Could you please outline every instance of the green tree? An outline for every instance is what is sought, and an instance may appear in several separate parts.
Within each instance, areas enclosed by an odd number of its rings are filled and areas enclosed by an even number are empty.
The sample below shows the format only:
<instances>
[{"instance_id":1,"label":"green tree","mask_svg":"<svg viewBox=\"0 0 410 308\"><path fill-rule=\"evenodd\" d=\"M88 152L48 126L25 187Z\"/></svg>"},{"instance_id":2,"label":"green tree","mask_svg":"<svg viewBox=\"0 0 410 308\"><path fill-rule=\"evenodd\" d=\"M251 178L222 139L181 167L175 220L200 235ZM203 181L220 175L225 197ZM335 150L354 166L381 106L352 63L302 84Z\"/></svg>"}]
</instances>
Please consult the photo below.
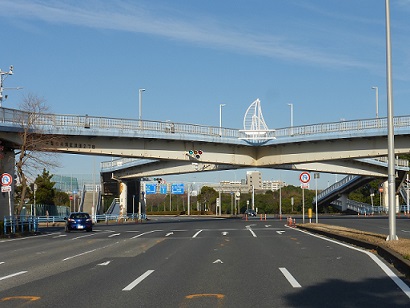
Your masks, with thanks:
<instances>
[{"instance_id":1,"label":"green tree","mask_svg":"<svg viewBox=\"0 0 410 308\"><path fill-rule=\"evenodd\" d=\"M198 196L198 200L201 204L205 206L206 205L208 209L215 210L216 200L217 196L218 198L218 193L215 189L208 186L203 186L199 195ZM203 208L205 207L200 207Z\"/></svg>"},{"instance_id":2,"label":"green tree","mask_svg":"<svg viewBox=\"0 0 410 308\"><path fill-rule=\"evenodd\" d=\"M69 196L67 193L59 191L56 191L54 197L54 204L59 205L71 206L70 205L70 201Z\"/></svg>"},{"instance_id":3,"label":"green tree","mask_svg":"<svg viewBox=\"0 0 410 308\"><path fill-rule=\"evenodd\" d=\"M45 169L43 169L43 173L42 174L37 176L35 183L37 185L36 194L36 203L41 204L54 205L55 190L54 186L55 184L56 183L51 181L53 175L49 175L51 174Z\"/></svg>"}]
</instances>

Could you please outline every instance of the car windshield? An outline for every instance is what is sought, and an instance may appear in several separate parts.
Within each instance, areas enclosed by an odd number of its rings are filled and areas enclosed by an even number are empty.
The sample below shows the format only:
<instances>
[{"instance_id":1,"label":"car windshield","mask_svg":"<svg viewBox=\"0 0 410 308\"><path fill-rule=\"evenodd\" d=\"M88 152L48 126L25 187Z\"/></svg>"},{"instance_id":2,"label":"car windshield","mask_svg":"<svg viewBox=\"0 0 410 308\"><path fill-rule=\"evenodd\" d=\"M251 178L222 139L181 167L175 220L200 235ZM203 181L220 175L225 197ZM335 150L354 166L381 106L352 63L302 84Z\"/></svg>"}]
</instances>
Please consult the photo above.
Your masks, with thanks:
<instances>
[{"instance_id":1,"label":"car windshield","mask_svg":"<svg viewBox=\"0 0 410 308\"><path fill-rule=\"evenodd\" d=\"M71 218L76 219L85 219L89 218L89 215L86 213L78 213L74 214L71 214Z\"/></svg>"}]
</instances>

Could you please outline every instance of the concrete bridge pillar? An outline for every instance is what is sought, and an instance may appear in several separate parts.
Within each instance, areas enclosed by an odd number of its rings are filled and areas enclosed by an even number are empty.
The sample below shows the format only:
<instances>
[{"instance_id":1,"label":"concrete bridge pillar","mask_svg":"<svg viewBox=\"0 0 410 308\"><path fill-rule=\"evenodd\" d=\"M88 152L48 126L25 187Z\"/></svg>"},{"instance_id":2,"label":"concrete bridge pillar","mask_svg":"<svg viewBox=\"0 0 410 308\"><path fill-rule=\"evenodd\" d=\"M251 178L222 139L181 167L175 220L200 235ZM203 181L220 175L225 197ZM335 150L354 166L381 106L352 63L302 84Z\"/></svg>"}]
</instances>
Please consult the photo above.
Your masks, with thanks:
<instances>
[{"instance_id":1,"label":"concrete bridge pillar","mask_svg":"<svg viewBox=\"0 0 410 308\"><path fill-rule=\"evenodd\" d=\"M340 199L342 202L342 207L341 211L343 211L343 212L347 210L347 203L348 197L347 199L347 194L342 194L340 198Z\"/></svg>"},{"instance_id":2,"label":"concrete bridge pillar","mask_svg":"<svg viewBox=\"0 0 410 308\"><path fill-rule=\"evenodd\" d=\"M120 193L119 197L120 201L120 210L119 215L122 216L126 216L127 212L127 206L126 208L127 200L127 194L128 188L125 182L120 182L119 184L120 188L119 189Z\"/></svg>"},{"instance_id":3,"label":"concrete bridge pillar","mask_svg":"<svg viewBox=\"0 0 410 308\"><path fill-rule=\"evenodd\" d=\"M120 196L119 194L120 202L120 215L125 216L132 213L137 214L139 209L139 202L141 202L141 207L142 213L145 213L145 204L144 199L141 194L140 179L134 179L130 180L124 180L120 182Z\"/></svg>"},{"instance_id":4,"label":"concrete bridge pillar","mask_svg":"<svg viewBox=\"0 0 410 308\"><path fill-rule=\"evenodd\" d=\"M10 174L12 178L11 189L10 193L9 192L0 192L0 219L3 220L5 216L10 216L10 209L14 215L14 199L15 177L15 158L14 151L5 147L2 152L3 157L0 160L0 176L4 173Z\"/></svg>"}]
</instances>

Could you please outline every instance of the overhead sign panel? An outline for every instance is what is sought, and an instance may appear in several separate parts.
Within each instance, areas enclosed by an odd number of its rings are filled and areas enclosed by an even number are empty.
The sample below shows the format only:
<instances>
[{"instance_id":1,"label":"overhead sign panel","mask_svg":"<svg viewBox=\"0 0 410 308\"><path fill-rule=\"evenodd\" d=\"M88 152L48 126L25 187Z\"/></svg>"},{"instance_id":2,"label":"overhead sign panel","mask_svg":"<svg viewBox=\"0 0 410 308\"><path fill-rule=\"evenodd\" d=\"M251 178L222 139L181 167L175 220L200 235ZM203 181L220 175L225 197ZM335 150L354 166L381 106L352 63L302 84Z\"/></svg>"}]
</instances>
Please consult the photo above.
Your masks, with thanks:
<instances>
[{"instance_id":1,"label":"overhead sign panel","mask_svg":"<svg viewBox=\"0 0 410 308\"><path fill-rule=\"evenodd\" d=\"M184 184L182 183L178 184L172 184L171 187L171 193L174 194L184 194Z\"/></svg>"},{"instance_id":2,"label":"overhead sign panel","mask_svg":"<svg viewBox=\"0 0 410 308\"><path fill-rule=\"evenodd\" d=\"M160 194L167 194L167 185L161 185L160 188Z\"/></svg>"},{"instance_id":3,"label":"overhead sign panel","mask_svg":"<svg viewBox=\"0 0 410 308\"><path fill-rule=\"evenodd\" d=\"M156 192L156 184L145 184L145 193L148 194L155 194Z\"/></svg>"}]
</instances>

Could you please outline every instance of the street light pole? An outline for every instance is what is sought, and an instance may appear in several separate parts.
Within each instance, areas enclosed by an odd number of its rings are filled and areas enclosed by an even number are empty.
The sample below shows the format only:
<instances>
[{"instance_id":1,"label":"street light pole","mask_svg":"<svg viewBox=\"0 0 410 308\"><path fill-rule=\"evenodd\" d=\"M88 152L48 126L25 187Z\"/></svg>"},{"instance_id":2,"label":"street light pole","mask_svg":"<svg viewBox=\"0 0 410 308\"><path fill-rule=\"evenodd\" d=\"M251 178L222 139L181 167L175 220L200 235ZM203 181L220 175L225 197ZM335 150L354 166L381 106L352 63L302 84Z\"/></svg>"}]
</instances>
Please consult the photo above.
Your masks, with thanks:
<instances>
[{"instance_id":1,"label":"street light pole","mask_svg":"<svg viewBox=\"0 0 410 308\"><path fill-rule=\"evenodd\" d=\"M4 91L3 83L4 81L8 76L13 74L13 66L11 65L8 72L3 72L0 68L0 107L2 107L3 97L3 89ZM7 99L7 94L5 98Z\"/></svg>"},{"instance_id":2,"label":"street light pole","mask_svg":"<svg viewBox=\"0 0 410 308\"><path fill-rule=\"evenodd\" d=\"M393 112L392 80L392 66L391 47L390 24L390 0L385 0L386 20L386 64L387 98L387 102L388 132L388 192L389 214L389 234L387 238L388 241L398 240L396 233L395 193L396 189L395 184L395 168L394 145L394 135Z\"/></svg>"},{"instance_id":3,"label":"street light pole","mask_svg":"<svg viewBox=\"0 0 410 308\"><path fill-rule=\"evenodd\" d=\"M139 92L139 120L143 119L142 118L142 92L146 91L144 90L146 89L141 89L140 87Z\"/></svg>"},{"instance_id":4,"label":"street light pole","mask_svg":"<svg viewBox=\"0 0 410 308\"><path fill-rule=\"evenodd\" d=\"M378 106L379 104L379 100L378 87L374 86L371 88L374 89L376 94L376 118L379 118L379 110Z\"/></svg>"},{"instance_id":5,"label":"street light pole","mask_svg":"<svg viewBox=\"0 0 410 308\"><path fill-rule=\"evenodd\" d=\"M291 135L293 135L293 103L289 103L288 106L290 106L290 121L291 131Z\"/></svg>"},{"instance_id":6,"label":"street light pole","mask_svg":"<svg viewBox=\"0 0 410 308\"><path fill-rule=\"evenodd\" d=\"M219 107L219 122L220 132L220 136L222 136L222 107L226 106L226 104L220 104Z\"/></svg>"}]
</instances>

